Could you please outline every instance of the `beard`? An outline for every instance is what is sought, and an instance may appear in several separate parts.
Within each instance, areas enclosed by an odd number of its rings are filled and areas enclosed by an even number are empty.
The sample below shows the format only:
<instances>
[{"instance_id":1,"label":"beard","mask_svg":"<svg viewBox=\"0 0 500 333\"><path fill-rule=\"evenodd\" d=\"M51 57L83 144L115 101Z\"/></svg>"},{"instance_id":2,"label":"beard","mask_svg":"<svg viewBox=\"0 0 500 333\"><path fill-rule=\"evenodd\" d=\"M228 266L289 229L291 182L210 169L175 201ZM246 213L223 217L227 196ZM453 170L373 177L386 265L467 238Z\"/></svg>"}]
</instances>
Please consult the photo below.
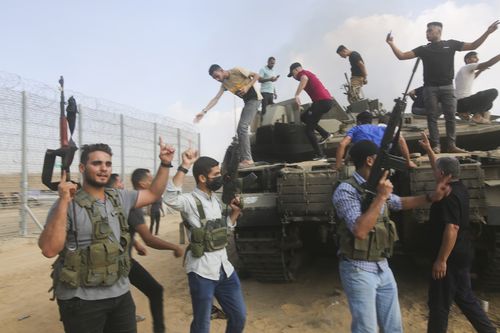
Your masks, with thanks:
<instances>
[{"instance_id":1,"label":"beard","mask_svg":"<svg viewBox=\"0 0 500 333\"><path fill-rule=\"evenodd\" d=\"M97 181L89 176L87 172L85 171L83 174L84 178L84 182L89 185L95 188L102 188L106 186L108 181L109 181L109 175L106 180L107 181L100 183L102 182Z\"/></svg>"}]
</instances>

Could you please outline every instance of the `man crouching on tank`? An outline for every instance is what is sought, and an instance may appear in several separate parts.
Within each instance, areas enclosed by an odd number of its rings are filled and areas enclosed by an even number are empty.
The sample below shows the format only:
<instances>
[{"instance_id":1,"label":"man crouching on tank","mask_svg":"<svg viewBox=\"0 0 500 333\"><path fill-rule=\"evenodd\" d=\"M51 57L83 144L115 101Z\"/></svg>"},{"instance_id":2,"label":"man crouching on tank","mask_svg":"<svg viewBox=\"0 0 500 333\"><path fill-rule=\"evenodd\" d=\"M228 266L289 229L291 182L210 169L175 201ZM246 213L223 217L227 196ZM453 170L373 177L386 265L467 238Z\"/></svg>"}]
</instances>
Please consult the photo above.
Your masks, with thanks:
<instances>
[{"instance_id":1,"label":"man crouching on tank","mask_svg":"<svg viewBox=\"0 0 500 333\"><path fill-rule=\"evenodd\" d=\"M53 286L65 332L70 333L116 333L137 333L135 306L130 293L128 274L131 266L129 250L131 243L127 218L131 208L139 208L153 203L160 198L165 189L175 149L164 144L160 137L160 153L161 165L149 189L137 191L118 190L106 187L112 171L112 150L107 144L96 144L82 146L79 169L83 176L82 188L78 190L76 184L66 180L66 174L62 175L58 188L59 198L49 211L45 227L40 236L38 243L43 255L50 258L60 255L53 266Z\"/></svg>"},{"instance_id":2,"label":"man crouching on tank","mask_svg":"<svg viewBox=\"0 0 500 333\"><path fill-rule=\"evenodd\" d=\"M387 171L379 182L376 196L366 210L362 211L361 204L365 196L365 191L363 185L369 177L377 155L378 148L372 141L364 140L355 144L351 149L350 154L356 168L353 176L340 183L333 195L333 202L338 216L339 266L341 281L348 300L352 317L351 332L378 332L377 325L381 331L394 333L403 331L398 298L397 286L387 260L392 254L393 244L397 239L397 234L394 222L390 221L388 209L396 211L416 208L431 202L437 202L449 193L448 177L443 178L437 185L435 191L431 194L409 197L402 197L392 194L393 186L389 179Z\"/></svg>"},{"instance_id":3,"label":"man crouching on tank","mask_svg":"<svg viewBox=\"0 0 500 333\"><path fill-rule=\"evenodd\" d=\"M164 200L167 205L181 212L189 234L190 242L186 252L185 264L192 302L193 318L190 329L190 333L208 333L210 329L210 317L214 295L228 317L226 332L231 333L243 332L246 318L246 309L238 276L228 259L226 248L228 241L228 228L234 228L236 221L240 214L239 199L233 199L230 205L230 214L224 218L222 214L222 205L214 192L222 187L222 178L219 163L210 157L201 157L197 159L197 151L189 149L182 154L182 163L173 179L168 185ZM185 176L192 165L196 186L193 192L182 195L181 191Z\"/></svg>"}]
</instances>

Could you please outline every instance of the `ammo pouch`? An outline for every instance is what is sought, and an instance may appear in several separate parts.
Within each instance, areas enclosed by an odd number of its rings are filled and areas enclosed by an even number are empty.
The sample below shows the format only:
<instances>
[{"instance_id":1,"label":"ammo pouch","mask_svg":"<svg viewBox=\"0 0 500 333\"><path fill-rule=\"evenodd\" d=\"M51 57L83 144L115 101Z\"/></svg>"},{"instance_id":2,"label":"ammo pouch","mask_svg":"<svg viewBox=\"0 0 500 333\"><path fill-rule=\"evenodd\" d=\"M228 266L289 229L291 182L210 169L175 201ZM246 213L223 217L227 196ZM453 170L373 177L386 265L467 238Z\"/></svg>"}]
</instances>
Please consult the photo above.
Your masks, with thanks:
<instances>
[{"instance_id":1,"label":"ammo pouch","mask_svg":"<svg viewBox=\"0 0 500 333\"><path fill-rule=\"evenodd\" d=\"M196 258L202 257L205 252L211 252L223 249L228 243L228 236L227 225L224 219L216 219L207 221L201 202L197 197L193 195L195 200L200 218L201 228L194 228L185 221L184 223L191 233L190 240L189 250L191 250L191 255Z\"/></svg>"},{"instance_id":2,"label":"ammo pouch","mask_svg":"<svg viewBox=\"0 0 500 333\"><path fill-rule=\"evenodd\" d=\"M393 253L393 243L398 240L397 230L394 222L390 220L387 205L385 205L383 213L379 216L375 225L368 235L366 239L362 240L355 238L347 226L344 220L340 220L337 231L339 251L341 255L349 259L355 260L372 261L379 261L385 258L391 257ZM354 178L351 177L345 181L357 189L361 193L362 201L364 198L364 191Z\"/></svg>"},{"instance_id":3,"label":"ammo pouch","mask_svg":"<svg viewBox=\"0 0 500 333\"><path fill-rule=\"evenodd\" d=\"M120 222L120 230L121 236L119 242L115 237L109 224L106 216L102 216L98 208L94 206L95 199L82 191L78 191L74 201L87 210L92 224L92 242L88 247L84 248L77 247L74 251L66 248L62 251L53 266L54 270L53 274L54 286L58 280L70 288L87 287L110 286L116 283L120 277L127 277L131 266L129 252L128 250L131 244L130 235L128 232L128 225L120 203L116 193L106 190L106 198L111 200Z\"/></svg>"}]
</instances>

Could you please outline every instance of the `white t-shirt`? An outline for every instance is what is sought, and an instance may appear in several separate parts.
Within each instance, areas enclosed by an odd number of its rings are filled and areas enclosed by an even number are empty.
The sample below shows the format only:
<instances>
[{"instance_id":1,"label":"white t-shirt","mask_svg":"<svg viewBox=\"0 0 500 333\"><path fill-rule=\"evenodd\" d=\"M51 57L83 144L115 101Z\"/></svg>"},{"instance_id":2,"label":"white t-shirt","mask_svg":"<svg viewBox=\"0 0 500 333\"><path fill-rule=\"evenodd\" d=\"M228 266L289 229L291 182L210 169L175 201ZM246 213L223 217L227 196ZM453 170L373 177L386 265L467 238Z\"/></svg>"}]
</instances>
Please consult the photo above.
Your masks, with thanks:
<instances>
[{"instance_id":1,"label":"white t-shirt","mask_svg":"<svg viewBox=\"0 0 500 333\"><path fill-rule=\"evenodd\" d=\"M475 71L478 67L478 63L473 63L463 66L457 73L455 79L456 90L455 91L457 100L468 97L472 95L472 88L473 82L475 78Z\"/></svg>"}]
</instances>

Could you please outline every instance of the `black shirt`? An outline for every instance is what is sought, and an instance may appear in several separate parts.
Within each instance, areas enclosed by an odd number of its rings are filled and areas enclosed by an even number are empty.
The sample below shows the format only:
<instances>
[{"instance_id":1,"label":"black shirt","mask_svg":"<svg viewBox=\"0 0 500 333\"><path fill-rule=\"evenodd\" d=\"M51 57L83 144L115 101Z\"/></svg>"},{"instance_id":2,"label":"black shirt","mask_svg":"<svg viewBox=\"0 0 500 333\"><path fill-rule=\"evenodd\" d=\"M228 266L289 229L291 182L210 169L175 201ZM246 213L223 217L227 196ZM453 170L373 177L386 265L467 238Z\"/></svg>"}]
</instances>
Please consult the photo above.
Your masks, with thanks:
<instances>
[{"instance_id":1,"label":"black shirt","mask_svg":"<svg viewBox=\"0 0 500 333\"><path fill-rule=\"evenodd\" d=\"M411 97L413 101L412 108L425 108L424 102L423 91L423 87L420 87L415 89L415 97L409 96Z\"/></svg>"},{"instance_id":2,"label":"black shirt","mask_svg":"<svg viewBox=\"0 0 500 333\"><path fill-rule=\"evenodd\" d=\"M359 61L363 61L362 57L361 56L358 52L354 51L352 51L352 52L349 56L349 61L351 65L351 75L354 76L363 76L363 72L362 72L360 67L359 66Z\"/></svg>"},{"instance_id":3,"label":"black shirt","mask_svg":"<svg viewBox=\"0 0 500 333\"><path fill-rule=\"evenodd\" d=\"M130 210L128 218L129 230L131 241L130 253L131 253L131 249L133 246L134 239L136 231L136 228L138 225L145 224L143 208L134 208Z\"/></svg>"},{"instance_id":4,"label":"black shirt","mask_svg":"<svg viewBox=\"0 0 500 333\"><path fill-rule=\"evenodd\" d=\"M421 58L423 62L424 72L424 86L444 86L453 84L454 72L454 56L456 51L461 51L465 42L453 40L448 40L446 41L441 41L418 47L412 50L416 56Z\"/></svg>"},{"instance_id":5,"label":"black shirt","mask_svg":"<svg viewBox=\"0 0 500 333\"><path fill-rule=\"evenodd\" d=\"M470 265L471 253L471 245L469 231L469 195L466 186L460 181L450 183L451 189L451 194L438 202L432 204L430 210L430 236L431 254L433 262L437 258L441 245L444 231L447 224L454 224L459 226L456 242L447 261L448 265L452 265L455 267L467 267Z\"/></svg>"},{"instance_id":6,"label":"black shirt","mask_svg":"<svg viewBox=\"0 0 500 333\"><path fill-rule=\"evenodd\" d=\"M254 87L252 86L248 91L246 94L241 97L244 101L244 102L248 102L248 101L253 99L258 100L257 93Z\"/></svg>"}]
</instances>

